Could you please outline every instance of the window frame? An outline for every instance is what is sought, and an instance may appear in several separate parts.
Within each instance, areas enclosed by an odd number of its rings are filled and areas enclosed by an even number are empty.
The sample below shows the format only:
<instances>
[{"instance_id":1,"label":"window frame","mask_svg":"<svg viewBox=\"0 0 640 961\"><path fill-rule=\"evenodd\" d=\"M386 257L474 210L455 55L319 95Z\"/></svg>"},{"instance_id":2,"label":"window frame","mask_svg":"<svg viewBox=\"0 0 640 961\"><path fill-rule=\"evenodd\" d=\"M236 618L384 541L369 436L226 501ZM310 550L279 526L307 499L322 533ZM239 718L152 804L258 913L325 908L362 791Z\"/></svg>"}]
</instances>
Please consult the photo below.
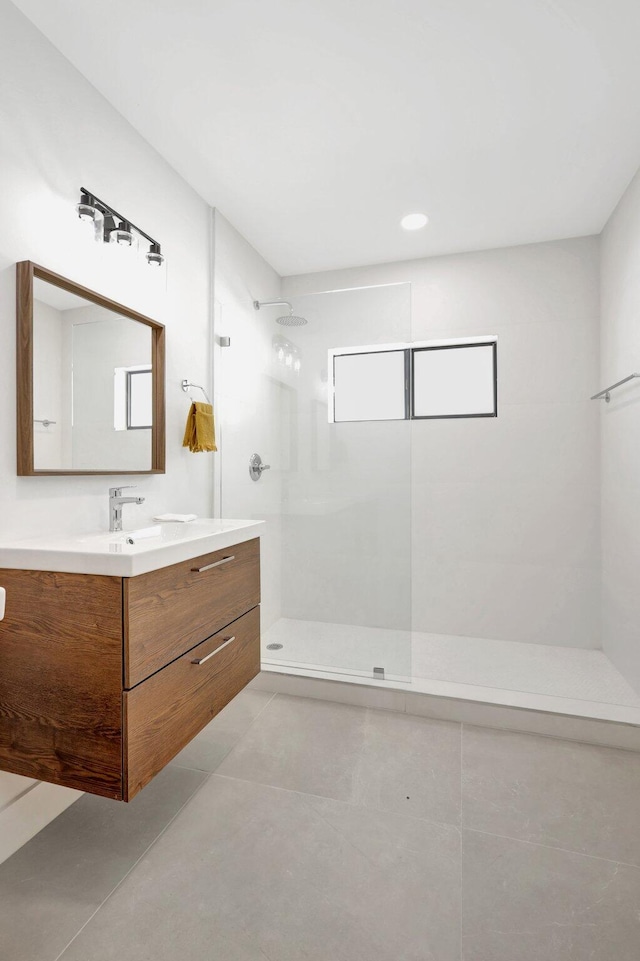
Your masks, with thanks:
<instances>
[{"instance_id":1,"label":"window frame","mask_svg":"<svg viewBox=\"0 0 640 961\"><path fill-rule=\"evenodd\" d=\"M404 352L404 363L405 418L388 418L389 422L451 419L494 418L498 416L497 357L498 335L486 334L479 337L465 337L408 343L364 345L360 347L330 348L328 352L328 365L331 375L329 386L330 392L327 407L329 424L384 422L377 419L350 421L335 421L335 357L377 353ZM416 353L427 350L466 348L471 347L492 347L493 377L493 411L483 413L415 415L415 394L414 361Z\"/></svg>"},{"instance_id":2,"label":"window frame","mask_svg":"<svg viewBox=\"0 0 640 961\"><path fill-rule=\"evenodd\" d=\"M424 345L420 346L415 345L410 348L411 360L411 395L410 402L411 420L467 419L472 418L495 418L498 414L497 358L497 339L462 343ZM493 412L458 414L415 414L415 354L427 351L476 348L479 347L492 347L493 381Z\"/></svg>"},{"instance_id":3,"label":"window frame","mask_svg":"<svg viewBox=\"0 0 640 961\"><path fill-rule=\"evenodd\" d=\"M331 400L329 415L329 422L335 424L340 423L401 422L411 419L411 411L410 407L411 401L409 380L411 376L411 364L408 356L409 352L406 345L380 345L380 347L357 350L351 348L343 350L339 349L331 352L332 379L331 383L332 387ZM404 401L404 417L384 418L372 418L353 420L335 420L335 411L336 358L358 356L385 353L403 353Z\"/></svg>"},{"instance_id":4,"label":"window frame","mask_svg":"<svg viewBox=\"0 0 640 961\"><path fill-rule=\"evenodd\" d=\"M129 369L125 371L126 377L126 430L147 430L151 429L152 425L132 425L131 420L132 382L133 377L141 374L146 375L153 374L151 365L149 368L135 370ZM152 411L153 409L153 397L152 399Z\"/></svg>"}]
</instances>

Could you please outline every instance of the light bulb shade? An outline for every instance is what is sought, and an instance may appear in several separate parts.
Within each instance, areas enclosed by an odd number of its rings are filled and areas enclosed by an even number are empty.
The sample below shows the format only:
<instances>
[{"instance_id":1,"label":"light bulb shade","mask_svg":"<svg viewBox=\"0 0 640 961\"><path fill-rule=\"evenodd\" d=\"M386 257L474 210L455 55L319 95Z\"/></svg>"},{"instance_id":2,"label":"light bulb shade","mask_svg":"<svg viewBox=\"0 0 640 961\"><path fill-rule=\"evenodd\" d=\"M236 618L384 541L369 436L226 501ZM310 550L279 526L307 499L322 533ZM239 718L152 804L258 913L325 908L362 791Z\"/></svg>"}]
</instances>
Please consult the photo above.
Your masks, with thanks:
<instances>
[{"instance_id":1,"label":"light bulb shade","mask_svg":"<svg viewBox=\"0 0 640 961\"><path fill-rule=\"evenodd\" d=\"M165 259L161 252L160 245L155 243L150 246L149 252L146 255L146 259L149 264L159 267L162 265Z\"/></svg>"},{"instance_id":2,"label":"light bulb shade","mask_svg":"<svg viewBox=\"0 0 640 961\"><path fill-rule=\"evenodd\" d=\"M122 221L120 225L109 231L109 242L118 244L121 246L133 248L138 246L137 236L132 230L128 222Z\"/></svg>"},{"instance_id":3,"label":"light bulb shade","mask_svg":"<svg viewBox=\"0 0 640 961\"><path fill-rule=\"evenodd\" d=\"M87 203L78 203L76 206L76 210L80 219L87 221L94 221L97 216L101 216L100 212L94 207Z\"/></svg>"},{"instance_id":4,"label":"light bulb shade","mask_svg":"<svg viewBox=\"0 0 640 961\"><path fill-rule=\"evenodd\" d=\"M90 203L81 202L76 205L76 211L80 220L86 229L91 230L95 240L101 240L103 236L104 214Z\"/></svg>"}]
</instances>

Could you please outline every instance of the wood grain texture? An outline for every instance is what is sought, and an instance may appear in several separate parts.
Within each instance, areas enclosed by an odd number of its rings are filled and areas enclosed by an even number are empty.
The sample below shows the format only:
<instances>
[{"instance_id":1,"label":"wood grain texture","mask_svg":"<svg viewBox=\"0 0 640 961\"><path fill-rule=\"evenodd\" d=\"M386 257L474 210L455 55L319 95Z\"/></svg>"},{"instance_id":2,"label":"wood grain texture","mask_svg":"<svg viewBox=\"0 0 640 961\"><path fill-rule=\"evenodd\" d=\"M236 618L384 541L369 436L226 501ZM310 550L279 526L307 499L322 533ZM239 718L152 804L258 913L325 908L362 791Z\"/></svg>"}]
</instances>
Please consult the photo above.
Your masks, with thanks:
<instances>
[{"instance_id":1,"label":"wood grain texture","mask_svg":"<svg viewBox=\"0 0 640 961\"><path fill-rule=\"evenodd\" d=\"M154 328L152 335L152 467L155 472L165 472L166 452L165 397L165 327Z\"/></svg>"},{"instance_id":2,"label":"wood grain texture","mask_svg":"<svg viewBox=\"0 0 640 961\"><path fill-rule=\"evenodd\" d=\"M260 671L259 538L239 545L145 575L129 579L92 575L0 569L0 585L7 590L6 615L0 623L0 769L112 798L129 800ZM134 667L148 678L130 691L123 691L124 666L129 660L125 636L133 642ZM236 560L198 575L191 570L234 554ZM231 634L236 639L200 666L191 662L212 653Z\"/></svg>"},{"instance_id":3,"label":"wood grain texture","mask_svg":"<svg viewBox=\"0 0 640 961\"><path fill-rule=\"evenodd\" d=\"M128 732L128 747L125 755L124 798L130 800L260 671L260 608L254 608L220 632L199 645L131 691L125 692L125 713ZM193 660L205 657L232 636L236 638L203 664L194 664Z\"/></svg>"},{"instance_id":4,"label":"wood grain texture","mask_svg":"<svg viewBox=\"0 0 640 961\"><path fill-rule=\"evenodd\" d=\"M17 374L17 474L23 476L110 475L164 473L166 456L165 395L165 328L161 323L28 260L16 264ZM152 350L152 406L153 412L151 461L150 470L41 470L34 467L33 388L33 283L34 277L65 290L93 303L151 328Z\"/></svg>"},{"instance_id":5,"label":"wood grain texture","mask_svg":"<svg viewBox=\"0 0 640 961\"><path fill-rule=\"evenodd\" d=\"M0 584L7 589L6 615L0 623L0 769L114 798L122 797L122 583L120 578L75 574L1 569Z\"/></svg>"},{"instance_id":6,"label":"wood grain texture","mask_svg":"<svg viewBox=\"0 0 640 961\"><path fill-rule=\"evenodd\" d=\"M259 538L235 546L126 580L124 589L125 633L125 688L130 689L258 604L260 599ZM193 571L233 555L235 560L202 573Z\"/></svg>"},{"instance_id":7,"label":"wood grain texture","mask_svg":"<svg viewBox=\"0 0 640 961\"><path fill-rule=\"evenodd\" d=\"M28 476L34 473L33 417L33 264L27 261L16 265L16 392L17 440L17 475Z\"/></svg>"},{"instance_id":8,"label":"wood grain texture","mask_svg":"<svg viewBox=\"0 0 640 961\"><path fill-rule=\"evenodd\" d=\"M91 302L130 319L138 321L150 327L163 330L164 326L159 322L145 315L111 299L76 282L39 265L25 260L19 264L30 264L34 276L48 283L52 284Z\"/></svg>"}]
</instances>

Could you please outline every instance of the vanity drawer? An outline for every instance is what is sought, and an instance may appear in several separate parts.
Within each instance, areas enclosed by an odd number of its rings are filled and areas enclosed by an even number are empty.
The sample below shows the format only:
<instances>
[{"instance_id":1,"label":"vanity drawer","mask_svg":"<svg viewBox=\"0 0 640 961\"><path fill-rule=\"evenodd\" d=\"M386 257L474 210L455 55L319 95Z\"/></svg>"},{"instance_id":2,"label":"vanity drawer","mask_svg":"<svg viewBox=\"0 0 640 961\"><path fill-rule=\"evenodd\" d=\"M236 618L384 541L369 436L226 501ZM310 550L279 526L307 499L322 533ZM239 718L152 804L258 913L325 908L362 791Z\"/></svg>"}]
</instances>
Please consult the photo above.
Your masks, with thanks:
<instances>
[{"instance_id":1,"label":"vanity drawer","mask_svg":"<svg viewBox=\"0 0 640 961\"><path fill-rule=\"evenodd\" d=\"M124 692L124 712L126 735L124 762L124 799L129 800L183 748L260 670L260 609L255 608L166 667L133 690Z\"/></svg>"},{"instance_id":2,"label":"vanity drawer","mask_svg":"<svg viewBox=\"0 0 640 961\"><path fill-rule=\"evenodd\" d=\"M125 688L130 689L260 603L259 537L249 541L175 565L124 580L124 648Z\"/></svg>"}]
</instances>

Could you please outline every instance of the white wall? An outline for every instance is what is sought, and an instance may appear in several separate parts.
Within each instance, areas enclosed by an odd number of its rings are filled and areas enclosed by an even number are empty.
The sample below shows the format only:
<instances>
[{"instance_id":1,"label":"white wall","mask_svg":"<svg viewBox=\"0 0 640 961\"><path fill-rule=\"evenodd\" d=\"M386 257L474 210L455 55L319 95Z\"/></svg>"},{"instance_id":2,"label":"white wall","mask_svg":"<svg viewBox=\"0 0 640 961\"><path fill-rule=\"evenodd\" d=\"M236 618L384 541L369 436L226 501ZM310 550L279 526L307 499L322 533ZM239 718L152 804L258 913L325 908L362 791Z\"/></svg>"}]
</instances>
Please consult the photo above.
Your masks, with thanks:
<instances>
[{"instance_id":1,"label":"white wall","mask_svg":"<svg viewBox=\"0 0 640 961\"><path fill-rule=\"evenodd\" d=\"M63 436L68 418L63 401L63 366L64 321L62 312L45 303L34 301L33 322L33 398L34 418L38 420L46 419L52 422L49 426L34 422L34 462L36 466L46 464L51 469L60 469L63 463Z\"/></svg>"},{"instance_id":2,"label":"white wall","mask_svg":"<svg viewBox=\"0 0 640 961\"><path fill-rule=\"evenodd\" d=\"M284 394L283 387L274 370L272 336L278 328L273 321L278 312L273 309L254 310L253 300L277 300L280 296L280 277L217 210L214 214L215 264L214 268L215 334L231 337L231 346L227 348L214 347L215 408L218 447L217 462L217 500L222 516L268 520L261 539L262 629L266 630L280 615L281 576L282 434ZM272 467L256 483L249 477L249 459L255 451Z\"/></svg>"},{"instance_id":3,"label":"white wall","mask_svg":"<svg viewBox=\"0 0 640 961\"><path fill-rule=\"evenodd\" d=\"M567 646L596 647L600 646L599 484L598 409L588 401L598 382L599 251L596 237L284 278L282 294L296 306L296 297L314 291L407 281L412 284L412 339L498 334L499 417L495 419L418 421L412 423L412 617L414 630Z\"/></svg>"},{"instance_id":4,"label":"white wall","mask_svg":"<svg viewBox=\"0 0 640 961\"><path fill-rule=\"evenodd\" d=\"M183 376L202 384L209 384L210 222L208 206L7 0L0 0L0 60L4 82L0 101L0 283L0 382L3 391L0 412L0 537L33 533L108 529L107 489L118 477L66 477L22 478L16 476L15 432L15 262L30 259L159 320L167 326L167 475L134 478L146 500L143 508L132 507L124 522L137 525L162 509L211 515L212 455L193 455L180 447L189 402L178 386ZM81 185L97 193L161 240L168 263L165 277L142 261L130 266L124 252L88 241L73 210ZM53 786L40 786L12 804L11 797L22 794L23 781L0 772L0 794L6 807L0 814L0 858L41 827L46 819L78 795Z\"/></svg>"},{"instance_id":5,"label":"white wall","mask_svg":"<svg viewBox=\"0 0 640 961\"><path fill-rule=\"evenodd\" d=\"M638 581L640 566L640 381L635 380L611 394L611 403L597 402L601 422L602 484L603 649L630 683L640 691L640 591ZM640 369L640 171L634 178L602 233L601 364L598 387L603 388Z\"/></svg>"}]
</instances>

